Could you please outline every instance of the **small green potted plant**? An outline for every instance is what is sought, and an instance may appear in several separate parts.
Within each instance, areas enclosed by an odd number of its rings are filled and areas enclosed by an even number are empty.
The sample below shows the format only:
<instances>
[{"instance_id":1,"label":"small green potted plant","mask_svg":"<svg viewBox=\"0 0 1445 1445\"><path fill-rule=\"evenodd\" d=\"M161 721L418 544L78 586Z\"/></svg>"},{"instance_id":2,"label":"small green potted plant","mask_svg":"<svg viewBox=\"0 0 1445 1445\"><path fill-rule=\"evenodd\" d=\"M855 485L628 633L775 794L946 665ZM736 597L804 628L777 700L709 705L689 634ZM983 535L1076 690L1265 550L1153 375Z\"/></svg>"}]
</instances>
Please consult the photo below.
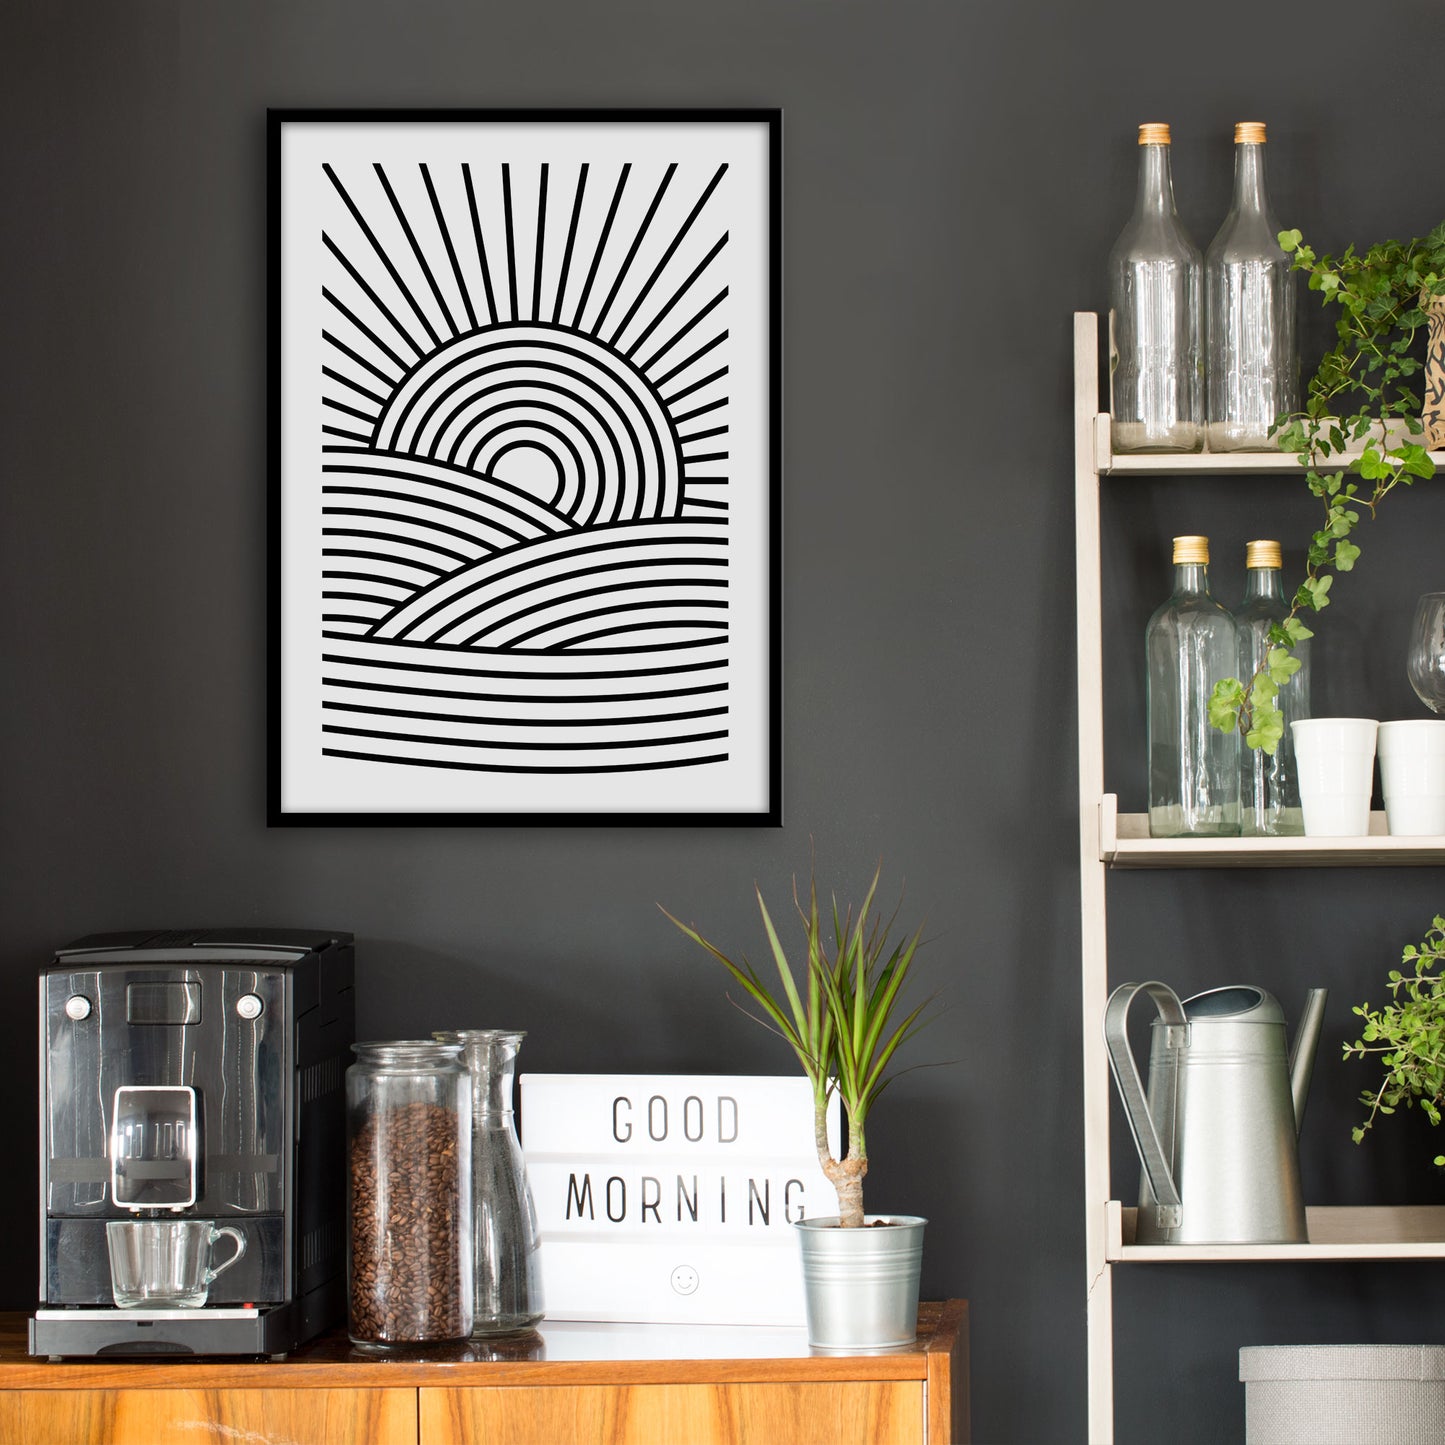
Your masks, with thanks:
<instances>
[{"instance_id":1,"label":"small green potted plant","mask_svg":"<svg viewBox=\"0 0 1445 1445\"><path fill-rule=\"evenodd\" d=\"M1436 916L1423 941L1404 948L1401 968L1389 971L1390 1002L1377 1009L1366 1003L1354 1007L1353 1012L1365 1021L1360 1039L1344 1045L1344 1058L1377 1056L1386 1073L1377 1087L1362 1092L1359 1100L1370 1110L1364 1123L1353 1128L1354 1142L1360 1142L1379 1116L1393 1114L1399 1106L1417 1104L1433 1125L1440 1125L1445 1098L1445 975L1437 969L1445 960L1445 916ZM1433 1158L1437 1166L1445 1165L1444 1153Z\"/></svg>"},{"instance_id":2,"label":"small green potted plant","mask_svg":"<svg viewBox=\"0 0 1445 1445\"><path fill-rule=\"evenodd\" d=\"M881 873L881 863L855 916L834 899L827 922L819 910L816 882L811 880L806 906L794 880L793 903L802 927L802 948L791 963L759 888L754 890L779 985L771 988L744 956L735 961L663 907L664 914L686 935L720 962L761 1013L743 1010L786 1040L812 1086L814 1134L820 1165L837 1192L839 1215L799 1220L810 1343L817 1347L855 1350L896 1347L914 1342L924 1221L918 1216L869 1216L863 1210L863 1183L868 1167L866 1127L873 1104L890 1079L897 1051L925 1022L932 997L908 1008L902 994L922 940L921 928L897 943L889 943L897 913L885 920L872 912ZM847 1115L847 1147L841 1158L832 1155L826 1119L835 1091Z\"/></svg>"}]
</instances>

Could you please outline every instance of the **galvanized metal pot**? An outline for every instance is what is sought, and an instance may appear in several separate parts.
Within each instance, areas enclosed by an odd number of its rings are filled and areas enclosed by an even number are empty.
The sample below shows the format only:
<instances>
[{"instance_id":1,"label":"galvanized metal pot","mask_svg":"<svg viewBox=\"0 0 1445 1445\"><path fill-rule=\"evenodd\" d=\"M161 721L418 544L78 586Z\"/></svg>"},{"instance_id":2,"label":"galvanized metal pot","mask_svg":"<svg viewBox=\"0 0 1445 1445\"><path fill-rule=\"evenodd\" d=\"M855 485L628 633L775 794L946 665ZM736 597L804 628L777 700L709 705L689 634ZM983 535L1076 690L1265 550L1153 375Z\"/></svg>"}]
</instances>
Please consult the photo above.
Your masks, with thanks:
<instances>
[{"instance_id":1,"label":"galvanized metal pot","mask_svg":"<svg viewBox=\"0 0 1445 1445\"><path fill-rule=\"evenodd\" d=\"M915 1341L923 1238L926 1219L914 1216L866 1216L864 1228L838 1228L838 1217L809 1218L795 1223L801 1247L809 1342L815 1348L853 1351L894 1348L910 1345Z\"/></svg>"}]
</instances>

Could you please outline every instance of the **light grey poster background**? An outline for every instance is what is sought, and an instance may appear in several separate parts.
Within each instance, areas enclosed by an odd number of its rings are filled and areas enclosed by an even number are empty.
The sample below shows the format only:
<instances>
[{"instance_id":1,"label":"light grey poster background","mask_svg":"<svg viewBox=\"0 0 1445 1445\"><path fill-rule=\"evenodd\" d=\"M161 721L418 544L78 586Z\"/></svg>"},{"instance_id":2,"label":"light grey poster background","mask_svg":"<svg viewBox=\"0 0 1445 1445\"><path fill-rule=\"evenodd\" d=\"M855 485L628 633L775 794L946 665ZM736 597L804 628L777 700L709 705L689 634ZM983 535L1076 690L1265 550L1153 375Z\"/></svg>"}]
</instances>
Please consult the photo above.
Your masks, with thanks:
<instances>
[{"instance_id":1,"label":"light grey poster background","mask_svg":"<svg viewBox=\"0 0 1445 1445\"><path fill-rule=\"evenodd\" d=\"M0 1065L11 1124L0 1305L35 1305L35 973L55 946L91 929L286 923L355 930L363 1036L485 1024L529 1029L521 1065L546 1071L780 1071L781 1046L728 1007L721 975L659 916L659 899L732 948L762 951L749 891L756 878L779 907L814 838L822 875L857 893L880 853L932 937L925 958L951 1007L913 1056L949 1062L893 1084L875 1115L870 1205L930 1216L924 1291L972 1300L975 1438L1019 1445L1084 1438L1084 1286L1077 1008L1070 312L1103 305L1103 260L1133 201L1138 121L1172 121L1180 212L1203 247L1228 207L1233 122L1266 120L1278 214L1324 248L1422 231L1442 217L1437 68L1445 35L1436 3L1162 6L968 5L945 0L543 3L19 4L0 15L4 222L0 229L1 651L8 683L0 720ZM266 106L781 105L784 111L785 828L781 829L265 829L265 110ZM1445 902L1442 870L1122 875L1110 892L1114 976L1159 975L1183 990L1241 980L1276 987L1293 1018L1307 984L1333 990L1303 1145L1306 1193L1318 1202L1440 1201L1429 1132L1397 1119L1361 1149L1348 1141L1361 1070L1338 1059L1350 1011ZM1240 1438L1240 1344L1440 1340L1440 1265L1137 1268L1117 1275L1120 1440ZM1280 483L1135 484L1108 495L1109 770L1128 809L1141 807L1139 635L1168 582L1167 538L1184 531L1214 536L1220 594L1238 597L1245 539L1280 534L1296 563L1312 507ZM1415 594L1444 585L1445 490L1439 482L1385 511L1319 631L1319 711L1418 716L1403 676L1403 631ZM1116 1140L1116 1192L1132 1194L1137 1172ZM1324 343L1319 319L1307 308L1306 356Z\"/></svg>"}]
</instances>

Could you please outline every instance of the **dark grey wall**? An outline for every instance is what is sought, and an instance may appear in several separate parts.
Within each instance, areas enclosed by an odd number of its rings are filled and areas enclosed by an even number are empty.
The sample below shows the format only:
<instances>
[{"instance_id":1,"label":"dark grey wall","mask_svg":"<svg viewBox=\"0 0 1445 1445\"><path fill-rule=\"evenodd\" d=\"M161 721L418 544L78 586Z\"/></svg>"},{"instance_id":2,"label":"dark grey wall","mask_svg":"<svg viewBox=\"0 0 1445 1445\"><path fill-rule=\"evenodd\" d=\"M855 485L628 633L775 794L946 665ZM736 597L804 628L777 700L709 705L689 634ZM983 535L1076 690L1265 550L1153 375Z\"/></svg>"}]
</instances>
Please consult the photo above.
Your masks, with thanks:
<instances>
[{"instance_id":1,"label":"dark grey wall","mask_svg":"<svg viewBox=\"0 0 1445 1445\"><path fill-rule=\"evenodd\" d=\"M854 891L880 853L935 937L928 952L953 1007L916 1054L952 1063L901 1078L877 1111L870 1204L931 1216L924 1291L972 1299L976 1438L990 1443L1084 1438L1084 1289L1077 1009L1070 312L1103 303L1103 259L1132 202L1137 121L1172 121L1179 206L1202 245L1227 208L1233 121L1266 119L1277 211L1327 247L1424 230L1440 218L1440 8L1429 0L1314 4L963 4L942 0L615 0L79 3L15 0L0 15L3 549L0 653L11 683L0 716L0 1030L12 1124L0 1304L34 1306L34 973L56 945L88 930L285 921L355 930L364 1037L491 1021L530 1029L523 1064L538 1070L782 1071L788 1059L724 1001L722 979L656 913L661 899L736 947L761 946L748 895L756 878L778 899L815 838L821 873ZM763 830L265 829L265 107L275 105L781 105L785 111L786 828ZM1117 973L1276 986L1293 1012L1306 982L1336 989L1304 1151L1312 1199L1439 1198L1430 1142L1396 1126L1356 1151L1347 1136L1360 1079L1336 1059L1349 1009L1445 902L1439 869L1120 877L1111 898ZM1243 1432L1234 1352L1246 1342L1438 1339L1439 1266L1121 1270L1118 1291L1121 1440L1227 1440ZM1225 560L1268 524L1298 553L1313 513L1270 487L1234 482L1178 493L1146 484L1110 506L1111 774L1129 806L1140 805L1138 635L1168 581L1165 547L1173 530L1213 532ZM1320 635L1325 703L1390 717L1419 712L1401 681L1402 620L1415 593L1441 585L1439 495L1390 507ZM1115 1188L1128 1196L1136 1171L1121 1152ZM1216 569L1232 600L1241 569ZM1353 39L1365 15L1385 39Z\"/></svg>"}]
</instances>

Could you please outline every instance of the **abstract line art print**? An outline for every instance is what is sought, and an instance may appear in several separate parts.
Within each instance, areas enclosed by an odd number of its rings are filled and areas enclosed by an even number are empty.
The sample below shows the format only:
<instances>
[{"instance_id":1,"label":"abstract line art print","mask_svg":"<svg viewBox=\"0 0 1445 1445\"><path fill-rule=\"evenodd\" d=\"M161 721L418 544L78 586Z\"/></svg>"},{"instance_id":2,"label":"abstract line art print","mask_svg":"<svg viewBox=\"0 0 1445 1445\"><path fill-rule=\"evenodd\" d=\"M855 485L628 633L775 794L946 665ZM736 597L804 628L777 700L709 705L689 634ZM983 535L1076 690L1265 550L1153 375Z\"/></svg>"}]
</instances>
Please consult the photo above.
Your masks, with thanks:
<instances>
[{"instance_id":1,"label":"abstract line art print","mask_svg":"<svg viewBox=\"0 0 1445 1445\"><path fill-rule=\"evenodd\" d=\"M271 823L449 822L780 823L780 589L779 422L780 115L776 112L271 112Z\"/></svg>"}]
</instances>

